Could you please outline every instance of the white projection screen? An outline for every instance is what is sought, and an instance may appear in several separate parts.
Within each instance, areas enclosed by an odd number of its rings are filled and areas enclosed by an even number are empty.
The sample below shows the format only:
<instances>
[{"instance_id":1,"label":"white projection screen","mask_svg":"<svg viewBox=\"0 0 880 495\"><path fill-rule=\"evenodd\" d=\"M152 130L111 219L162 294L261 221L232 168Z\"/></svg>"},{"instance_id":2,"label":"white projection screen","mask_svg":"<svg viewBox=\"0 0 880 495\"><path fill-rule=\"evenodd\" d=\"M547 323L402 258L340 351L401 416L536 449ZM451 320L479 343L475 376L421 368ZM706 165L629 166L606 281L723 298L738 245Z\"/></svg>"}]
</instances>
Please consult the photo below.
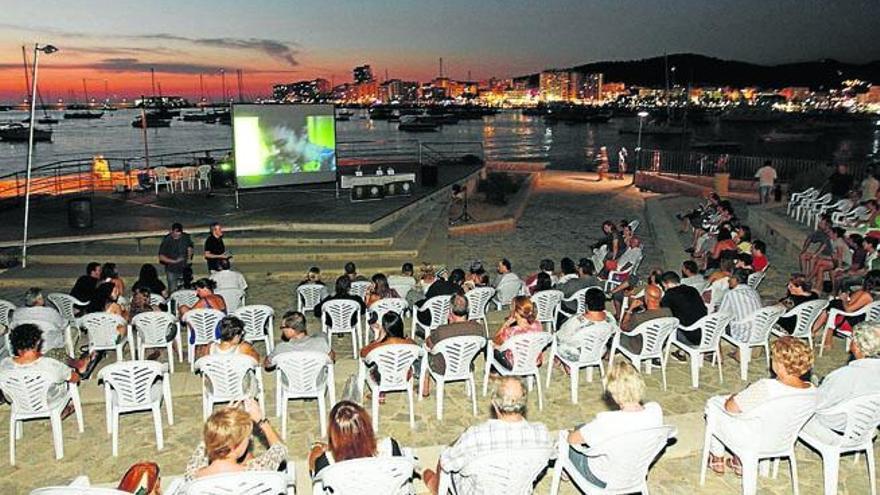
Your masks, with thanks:
<instances>
[{"instance_id":1,"label":"white projection screen","mask_svg":"<svg viewBox=\"0 0 880 495\"><path fill-rule=\"evenodd\" d=\"M253 188L312 183L333 182L336 178L336 144L335 113L333 105L277 105L235 104L232 110L233 140L236 180L239 188Z\"/></svg>"}]
</instances>

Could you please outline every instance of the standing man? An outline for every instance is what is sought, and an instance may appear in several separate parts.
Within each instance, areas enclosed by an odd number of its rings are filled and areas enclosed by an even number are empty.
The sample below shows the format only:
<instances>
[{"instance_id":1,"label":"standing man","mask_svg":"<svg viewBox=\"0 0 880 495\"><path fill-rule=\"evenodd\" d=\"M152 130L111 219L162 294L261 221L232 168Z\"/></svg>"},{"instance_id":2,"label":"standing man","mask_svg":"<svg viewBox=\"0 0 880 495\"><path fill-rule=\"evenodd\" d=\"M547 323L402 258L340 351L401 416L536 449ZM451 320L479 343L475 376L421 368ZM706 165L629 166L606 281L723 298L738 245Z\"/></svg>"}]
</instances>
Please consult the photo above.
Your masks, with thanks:
<instances>
[{"instance_id":1,"label":"standing man","mask_svg":"<svg viewBox=\"0 0 880 495\"><path fill-rule=\"evenodd\" d=\"M230 257L226 251L223 239L223 232L221 224L217 222L210 223L210 232L205 241L204 248L204 257L207 262L208 273L212 273L220 270L220 261L229 259Z\"/></svg>"},{"instance_id":2,"label":"standing man","mask_svg":"<svg viewBox=\"0 0 880 495\"><path fill-rule=\"evenodd\" d=\"M849 172L847 164L838 164L835 170L829 177L827 181L828 189L834 198L838 200L846 197L853 186L854 177Z\"/></svg>"},{"instance_id":3,"label":"standing man","mask_svg":"<svg viewBox=\"0 0 880 495\"><path fill-rule=\"evenodd\" d=\"M188 270L190 279L192 275L191 268L191 263L193 255L193 244L189 234L184 233L182 224L178 223L173 223L170 232L163 239L160 245L158 255L159 263L165 266L167 284L169 293L171 293L178 289L181 284L185 282L185 274Z\"/></svg>"},{"instance_id":4,"label":"standing man","mask_svg":"<svg viewBox=\"0 0 880 495\"><path fill-rule=\"evenodd\" d=\"M618 172L616 178L622 180L623 176L626 172L626 161L628 154L626 147L621 147L618 153Z\"/></svg>"},{"instance_id":5,"label":"standing man","mask_svg":"<svg viewBox=\"0 0 880 495\"><path fill-rule=\"evenodd\" d=\"M770 160L766 160L761 168L759 168L753 176L759 180L759 195L761 204L769 203L771 191L773 190L777 176L776 170L772 167L772 163Z\"/></svg>"}]
</instances>

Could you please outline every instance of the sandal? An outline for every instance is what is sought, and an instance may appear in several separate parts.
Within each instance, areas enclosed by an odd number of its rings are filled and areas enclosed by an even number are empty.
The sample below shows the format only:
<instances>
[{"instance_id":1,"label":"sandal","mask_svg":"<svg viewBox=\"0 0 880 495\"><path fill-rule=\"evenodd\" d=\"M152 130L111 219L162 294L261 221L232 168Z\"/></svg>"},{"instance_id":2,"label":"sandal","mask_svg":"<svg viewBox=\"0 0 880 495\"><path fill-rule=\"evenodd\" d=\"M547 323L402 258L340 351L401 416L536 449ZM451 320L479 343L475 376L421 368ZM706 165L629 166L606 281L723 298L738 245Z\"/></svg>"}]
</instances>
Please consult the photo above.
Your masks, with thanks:
<instances>
[{"instance_id":1,"label":"sandal","mask_svg":"<svg viewBox=\"0 0 880 495\"><path fill-rule=\"evenodd\" d=\"M742 477L742 467L741 462L738 457L734 456L726 459L726 466L732 470L737 477Z\"/></svg>"},{"instance_id":2,"label":"sandal","mask_svg":"<svg viewBox=\"0 0 880 495\"><path fill-rule=\"evenodd\" d=\"M725 461L724 457L717 457L711 454L710 453L708 462L708 466L715 474L719 475L723 475L725 472Z\"/></svg>"}]
</instances>

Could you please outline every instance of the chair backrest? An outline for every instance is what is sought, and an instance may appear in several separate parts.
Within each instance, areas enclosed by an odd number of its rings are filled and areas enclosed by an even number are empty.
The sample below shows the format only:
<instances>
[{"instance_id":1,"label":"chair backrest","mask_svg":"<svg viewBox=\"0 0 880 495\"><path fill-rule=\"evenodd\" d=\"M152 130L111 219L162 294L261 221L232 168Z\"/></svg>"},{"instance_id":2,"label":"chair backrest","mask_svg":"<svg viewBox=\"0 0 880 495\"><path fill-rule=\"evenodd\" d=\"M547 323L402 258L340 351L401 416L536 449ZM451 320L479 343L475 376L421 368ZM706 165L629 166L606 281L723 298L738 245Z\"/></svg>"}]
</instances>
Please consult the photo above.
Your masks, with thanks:
<instances>
[{"instance_id":1,"label":"chair backrest","mask_svg":"<svg viewBox=\"0 0 880 495\"><path fill-rule=\"evenodd\" d=\"M481 336L468 335L451 337L438 342L431 350L432 354L437 353L443 355L445 367L444 376L449 379L463 379L469 377L471 373L471 364L475 357L483 348L486 344L486 339Z\"/></svg>"},{"instance_id":2,"label":"chair backrest","mask_svg":"<svg viewBox=\"0 0 880 495\"><path fill-rule=\"evenodd\" d=\"M313 310L314 306L320 302L325 291L326 291L326 287L320 284L303 284L296 288L298 308L299 312L309 311Z\"/></svg>"},{"instance_id":3,"label":"chair backrest","mask_svg":"<svg viewBox=\"0 0 880 495\"><path fill-rule=\"evenodd\" d=\"M880 301L874 301L862 308L865 316L865 321L875 322L880 321Z\"/></svg>"},{"instance_id":4,"label":"chair backrest","mask_svg":"<svg viewBox=\"0 0 880 495\"><path fill-rule=\"evenodd\" d=\"M770 455L776 453L782 453L792 448L800 430L816 410L816 394L802 394L788 394L775 397L749 411L739 417L744 420L749 421L753 428L750 435L742 435L733 441L749 446L757 451L759 455Z\"/></svg>"},{"instance_id":5,"label":"chair backrest","mask_svg":"<svg viewBox=\"0 0 880 495\"><path fill-rule=\"evenodd\" d=\"M21 367L0 372L0 389L11 402L12 412L18 415L24 415L45 413L49 411L48 398L49 389L55 384L46 378L42 372L31 367Z\"/></svg>"},{"instance_id":6,"label":"chair backrest","mask_svg":"<svg viewBox=\"0 0 880 495\"><path fill-rule=\"evenodd\" d=\"M593 445L586 451L590 457L606 456L609 470L605 476L606 490L616 493L640 492L645 482L650 466L659 453L666 447L669 439L675 435L675 428L671 426L662 426L637 430L609 437Z\"/></svg>"},{"instance_id":7,"label":"chair backrest","mask_svg":"<svg viewBox=\"0 0 880 495\"><path fill-rule=\"evenodd\" d=\"M269 324L270 319L274 316L274 309L266 305L248 305L241 307L234 311L234 315L243 321L245 328L245 333L244 340L248 341L261 340L266 336L266 329Z\"/></svg>"},{"instance_id":8,"label":"chair backrest","mask_svg":"<svg viewBox=\"0 0 880 495\"><path fill-rule=\"evenodd\" d=\"M582 314L586 312L586 292L591 289L597 289L604 292L603 288L596 286L591 286L579 290L574 293L569 298L563 299L566 301L576 301L577 305L577 309L575 314Z\"/></svg>"},{"instance_id":9,"label":"chair backrest","mask_svg":"<svg viewBox=\"0 0 880 495\"><path fill-rule=\"evenodd\" d=\"M211 170L212 172L212 166L208 164L204 164L197 167L199 179L205 179L210 180Z\"/></svg>"},{"instance_id":10,"label":"chair backrest","mask_svg":"<svg viewBox=\"0 0 880 495\"><path fill-rule=\"evenodd\" d=\"M531 299L536 308L537 317L538 321L545 322L551 322L556 320L557 315L561 301L564 296L563 292L558 290L543 290L532 295Z\"/></svg>"},{"instance_id":11,"label":"chair backrest","mask_svg":"<svg viewBox=\"0 0 880 495\"><path fill-rule=\"evenodd\" d=\"M29 495L130 495L130 492L123 491L111 488L84 486L53 486L49 487L39 488L31 491Z\"/></svg>"},{"instance_id":12,"label":"chair backrest","mask_svg":"<svg viewBox=\"0 0 880 495\"><path fill-rule=\"evenodd\" d=\"M477 287L465 293L465 297L468 301L469 314L468 317L469 320L476 320L485 318L486 314L486 310L488 305L495 294L495 289L491 287Z\"/></svg>"},{"instance_id":13,"label":"chair backrest","mask_svg":"<svg viewBox=\"0 0 880 495\"><path fill-rule=\"evenodd\" d=\"M239 400L247 398L250 394L245 388L246 377L253 372L256 365L251 357L239 354L211 354L199 358L194 365L194 370L202 372L204 377L209 381L212 387L212 395L221 400Z\"/></svg>"},{"instance_id":14,"label":"chair backrest","mask_svg":"<svg viewBox=\"0 0 880 495\"><path fill-rule=\"evenodd\" d=\"M166 304L166 300L163 296L159 294L151 293L150 296L150 305L153 305L158 306L164 304Z\"/></svg>"},{"instance_id":15,"label":"chair backrest","mask_svg":"<svg viewBox=\"0 0 880 495\"><path fill-rule=\"evenodd\" d=\"M367 355L366 360L376 365L381 379L380 387L383 389L404 387L409 381L410 377L409 372L415 361L421 354L421 350L418 346L411 344L391 344L377 347Z\"/></svg>"},{"instance_id":16,"label":"chair backrest","mask_svg":"<svg viewBox=\"0 0 880 495\"><path fill-rule=\"evenodd\" d=\"M710 300L709 304L714 311L720 305L723 298L730 290L728 282L728 277L723 277L711 283L711 284L707 290L711 291Z\"/></svg>"},{"instance_id":17,"label":"chair backrest","mask_svg":"<svg viewBox=\"0 0 880 495\"><path fill-rule=\"evenodd\" d=\"M196 479L183 487L183 495L283 495L287 493L287 477L284 473L276 471L248 471L244 472L219 474Z\"/></svg>"},{"instance_id":18,"label":"chair backrest","mask_svg":"<svg viewBox=\"0 0 880 495\"><path fill-rule=\"evenodd\" d=\"M183 320L195 334L194 344L199 345L216 342L216 329L219 323L225 315L221 311L214 309L200 308L188 311L183 317Z\"/></svg>"},{"instance_id":19,"label":"chair backrest","mask_svg":"<svg viewBox=\"0 0 880 495\"><path fill-rule=\"evenodd\" d=\"M796 315L796 325L794 330L791 335L798 338L806 338L811 333L813 325L820 315L828 305L828 299L816 299L818 300L807 301L800 304L793 309Z\"/></svg>"},{"instance_id":20,"label":"chair backrest","mask_svg":"<svg viewBox=\"0 0 880 495\"><path fill-rule=\"evenodd\" d=\"M664 317L650 320L638 325L633 332L642 334L643 343L641 355L642 358L654 358L659 357L663 354L664 346L668 340L671 334L679 325L679 319L672 317Z\"/></svg>"},{"instance_id":21,"label":"chair backrest","mask_svg":"<svg viewBox=\"0 0 880 495\"><path fill-rule=\"evenodd\" d=\"M360 310L360 306L356 301L344 299L334 299L324 302L321 308L322 314L321 320L326 324L325 316L329 316L331 321L330 331L349 331L352 326L351 322L354 315L358 314Z\"/></svg>"},{"instance_id":22,"label":"chair backrest","mask_svg":"<svg viewBox=\"0 0 880 495\"><path fill-rule=\"evenodd\" d=\"M12 318L12 315L16 307L14 304L9 301L0 299L0 325L8 327L10 326L10 322Z\"/></svg>"},{"instance_id":23,"label":"chair backrest","mask_svg":"<svg viewBox=\"0 0 880 495\"><path fill-rule=\"evenodd\" d=\"M81 327L88 331L90 345L101 347L113 347L117 342L119 336L118 329L119 326L127 326L127 322L121 316L105 312L98 312L88 314L82 317L80 321Z\"/></svg>"},{"instance_id":24,"label":"chair backrest","mask_svg":"<svg viewBox=\"0 0 880 495\"><path fill-rule=\"evenodd\" d=\"M152 403L151 388L156 379L163 376L167 369L167 365L156 361L142 360L144 361L124 361L112 363L100 370L98 377L115 392L118 403L121 407L139 407L148 405Z\"/></svg>"},{"instance_id":25,"label":"chair backrest","mask_svg":"<svg viewBox=\"0 0 880 495\"><path fill-rule=\"evenodd\" d=\"M245 291L235 288L226 288L222 289L218 289L213 292L222 297L226 305L226 309L228 313L234 312L239 308L244 305L245 299Z\"/></svg>"},{"instance_id":26,"label":"chair backrest","mask_svg":"<svg viewBox=\"0 0 880 495\"><path fill-rule=\"evenodd\" d=\"M408 495L412 492L411 481L415 467L414 460L406 457L372 457L368 458L352 459L332 464L324 468L316 475L314 483L321 483L324 493L332 493L336 495L351 495L372 494L395 495Z\"/></svg>"},{"instance_id":27,"label":"chair backrest","mask_svg":"<svg viewBox=\"0 0 880 495\"><path fill-rule=\"evenodd\" d=\"M87 303L87 301L78 301L72 296L62 293L51 293L46 296L46 298L58 311L67 323L71 324L76 320L75 309L78 306L82 306L76 303Z\"/></svg>"},{"instance_id":28,"label":"chair backrest","mask_svg":"<svg viewBox=\"0 0 880 495\"><path fill-rule=\"evenodd\" d=\"M431 317L431 321L429 327L432 330L447 323L451 304L451 295L441 295L439 296L435 296L427 300L422 306L422 310L428 310Z\"/></svg>"},{"instance_id":29,"label":"chair backrest","mask_svg":"<svg viewBox=\"0 0 880 495\"><path fill-rule=\"evenodd\" d=\"M485 493L511 495L527 495L533 493L533 485L536 478L546 467L553 453L553 448L521 448L492 451L478 457L466 465L460 472L460 476L467 477L474 482L477 488L474 493Z\"/></svg>"},{"instance_id":30,"label":"chair backrest","mask_svg":"<svg viewBox=\"0 0 880 495\"><path fill-rule=\"evenodd\" d=\"M544 348L552 342L552 337L549 333L543 332L529 332L512 336L502 345L503 350L509 350L512 354L512 374L533 373L537 371L537 361Z\"/></svg>"},{"instance_id":31,"label":"chair backrest","mask_svg":"<svg viewBox=\"0 0 880 495\"><path fill-rule=\"evenodd\" d=\"M701 341L699 347L705 350L716 348L720 339L726 328L733 318L733 316L724 312L709 313L694 324L699 325L701 329Z\"/></svg>"},{"instance_id":32,"label":"chair backrest","mask_svg":"<svg viewBox=\"0 0 880 495\"><path fill-rule=\"evenodd\" d=\"M168 297L169 307L168 305L169 312L176 312L178 307L182 305L191 306L195 305L198 301L198 296L194 290L186 289L182 289L174 292Z\"/></svg>"},{"instance_id":33,"label":"chair backrest","mask_svg":"<svg viewBox=\"0 0 880 495\"><path fill-rule=\"evenodd\" d=\"M578 332L582 337L582 344L580 348L579 362L588 363L594 363L600 360L606 349L606 344L618 327L606 321L597 323L590 321L589 328Z\"/></svg>"},{"instance_id":34,"label":"chair backrest","mask_svg":"<svg viewBox=\"0 0 880 495\"><path fill-rule=\"evenodd\" d=\"M846 425L840 440L840 447L849 448L870 444L876 429L880 423L880 394L870 394L850 399L833 407L816 411L817 415L828 416L834 416L845 413L846 419Z\"/></svg>"},{"instance_id":35,"label":"chair backrest","mask_svg":"<svg viewBox=\"0 0 880 495\"><path fill-rule=\"evenodd\" d=\"M640 222L637 218L628 223L629 228L634 234L640 225Z\"/></svg>"},{"instance_id":36,"label":"chair backrest","mask_svg":"<svg viewBox=\"0 0 880 495\"><path fill-rule=\"evenodd\" d=\"M176 324L176 318L172 315L166 312L152 311L137 314L132 320L132 325L137 331L139 337L146 345L161 345L166 343L169 327Z\"/></svg>"},{"instance_id":37,"label":"chair backrest","mask_svg":"<svg viewBox=\"0 0 880 495\"><path fill-rule=\"evenodd\" d=\"M355 295L361 298L361 300L365 300L365 296L368 289L371 287L372 283L368 281L355 281L351 283L351 287L349 292L351 295Z\"/></svg>"},{"instance_id":38,"label":"chair backrest","mask_svg":"<svg viewBox=\"0 0 880 495\"><path fill-rule=\"evenodd\" d=\"M168 180L169 172L167 167L161 166L159 167L155 167L152 169L153 173L158 181Z\"/></svg>"},{"instance_id":39,"label":"chair backrest","mask_svg":"<svg viewBox=\"0 0 880 495\"><path fill-rule=\"evenodd\" d=\"M755 312L751 318L751 325L749 331L749 344L762 344L767 340L773 327L785 311L784 307L780 305L775 305L762 308Z\"/></svg>"},{"instance_id":40,"label":"chair backrest","mask_svg":"<svg viewBox=\"0 0 880 495\"><path fill-rule=\"evenodd\" d=\"M506 277L496 288L496 298L502 305L510 304L514 297L523 294L525 287L525 285L523 281L517 278L511 277Z\"/></svg>"},{"instance_id":41,"label":"chair backrest","mask_svg":"<svg viewBox=\"0 0 880 495\"><path fill-rule=\"evenodd\" d=\"M369 308L370 311L376 314L379 322L386 313L391 312L396 313L402 317L409 306L406 300L401 298L386 298L375 301Z\"/></svg>"},{"instance_id":42,"label":"chair backrest","mask_svg":"<svg viewBox=\"0 0 880 495\"><path fill-rule=\"evenodd\" d=\"M313 396L320 393L319 380L325 367L331 363L329 356L325 353L310 351L295 351L281 353L272 358L272 362L278 369L280 382L284 384L286 391L289 395L304 395Z\"/></svg>"},{"instance_id":43,"label":"chair backrest","mask_svg":"<svg viewBox=\"0 0 880 495\"><path fill-rule=\"evenodd\" d=\"M189 180L195 178L197 171L196 167L189 166L185 166L180 168L180 178Z\"/></svg>"},{"instance_id":44,"label":"chair backrest","mask_svg":"<svg viewBox=\"0 0 880 495\"><path fill-rule=\"evenodd\" d=\"M757 290L759 285L764 279L766 275L766 271L758 271L752 273L748 275L747 284L750 287L755 290Z\"/></svg>"}]
</instances>

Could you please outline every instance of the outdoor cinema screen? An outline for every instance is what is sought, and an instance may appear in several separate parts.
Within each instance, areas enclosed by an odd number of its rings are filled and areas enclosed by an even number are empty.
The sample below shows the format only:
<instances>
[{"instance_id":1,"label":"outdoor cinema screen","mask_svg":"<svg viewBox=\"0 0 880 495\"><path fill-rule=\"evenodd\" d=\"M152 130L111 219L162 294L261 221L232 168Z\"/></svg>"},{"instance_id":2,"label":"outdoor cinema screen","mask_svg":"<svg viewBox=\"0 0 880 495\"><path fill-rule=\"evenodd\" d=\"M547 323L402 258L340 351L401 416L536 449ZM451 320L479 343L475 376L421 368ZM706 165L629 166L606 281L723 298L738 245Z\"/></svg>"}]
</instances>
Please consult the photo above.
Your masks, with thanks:
<instances>
[{"instance_id":1,"label":"outdoor cinema screen","mask_svg":"<svg viewBox=\"0 0 880 495\"><path fill-rule=\"evenodd\" d=\"M245 104L233 106L233 140L238 188L250 188L325 182L333 182L336 177L336 157L335 114L333 105L258 105Z\"/></svg>"}]
</instances>

